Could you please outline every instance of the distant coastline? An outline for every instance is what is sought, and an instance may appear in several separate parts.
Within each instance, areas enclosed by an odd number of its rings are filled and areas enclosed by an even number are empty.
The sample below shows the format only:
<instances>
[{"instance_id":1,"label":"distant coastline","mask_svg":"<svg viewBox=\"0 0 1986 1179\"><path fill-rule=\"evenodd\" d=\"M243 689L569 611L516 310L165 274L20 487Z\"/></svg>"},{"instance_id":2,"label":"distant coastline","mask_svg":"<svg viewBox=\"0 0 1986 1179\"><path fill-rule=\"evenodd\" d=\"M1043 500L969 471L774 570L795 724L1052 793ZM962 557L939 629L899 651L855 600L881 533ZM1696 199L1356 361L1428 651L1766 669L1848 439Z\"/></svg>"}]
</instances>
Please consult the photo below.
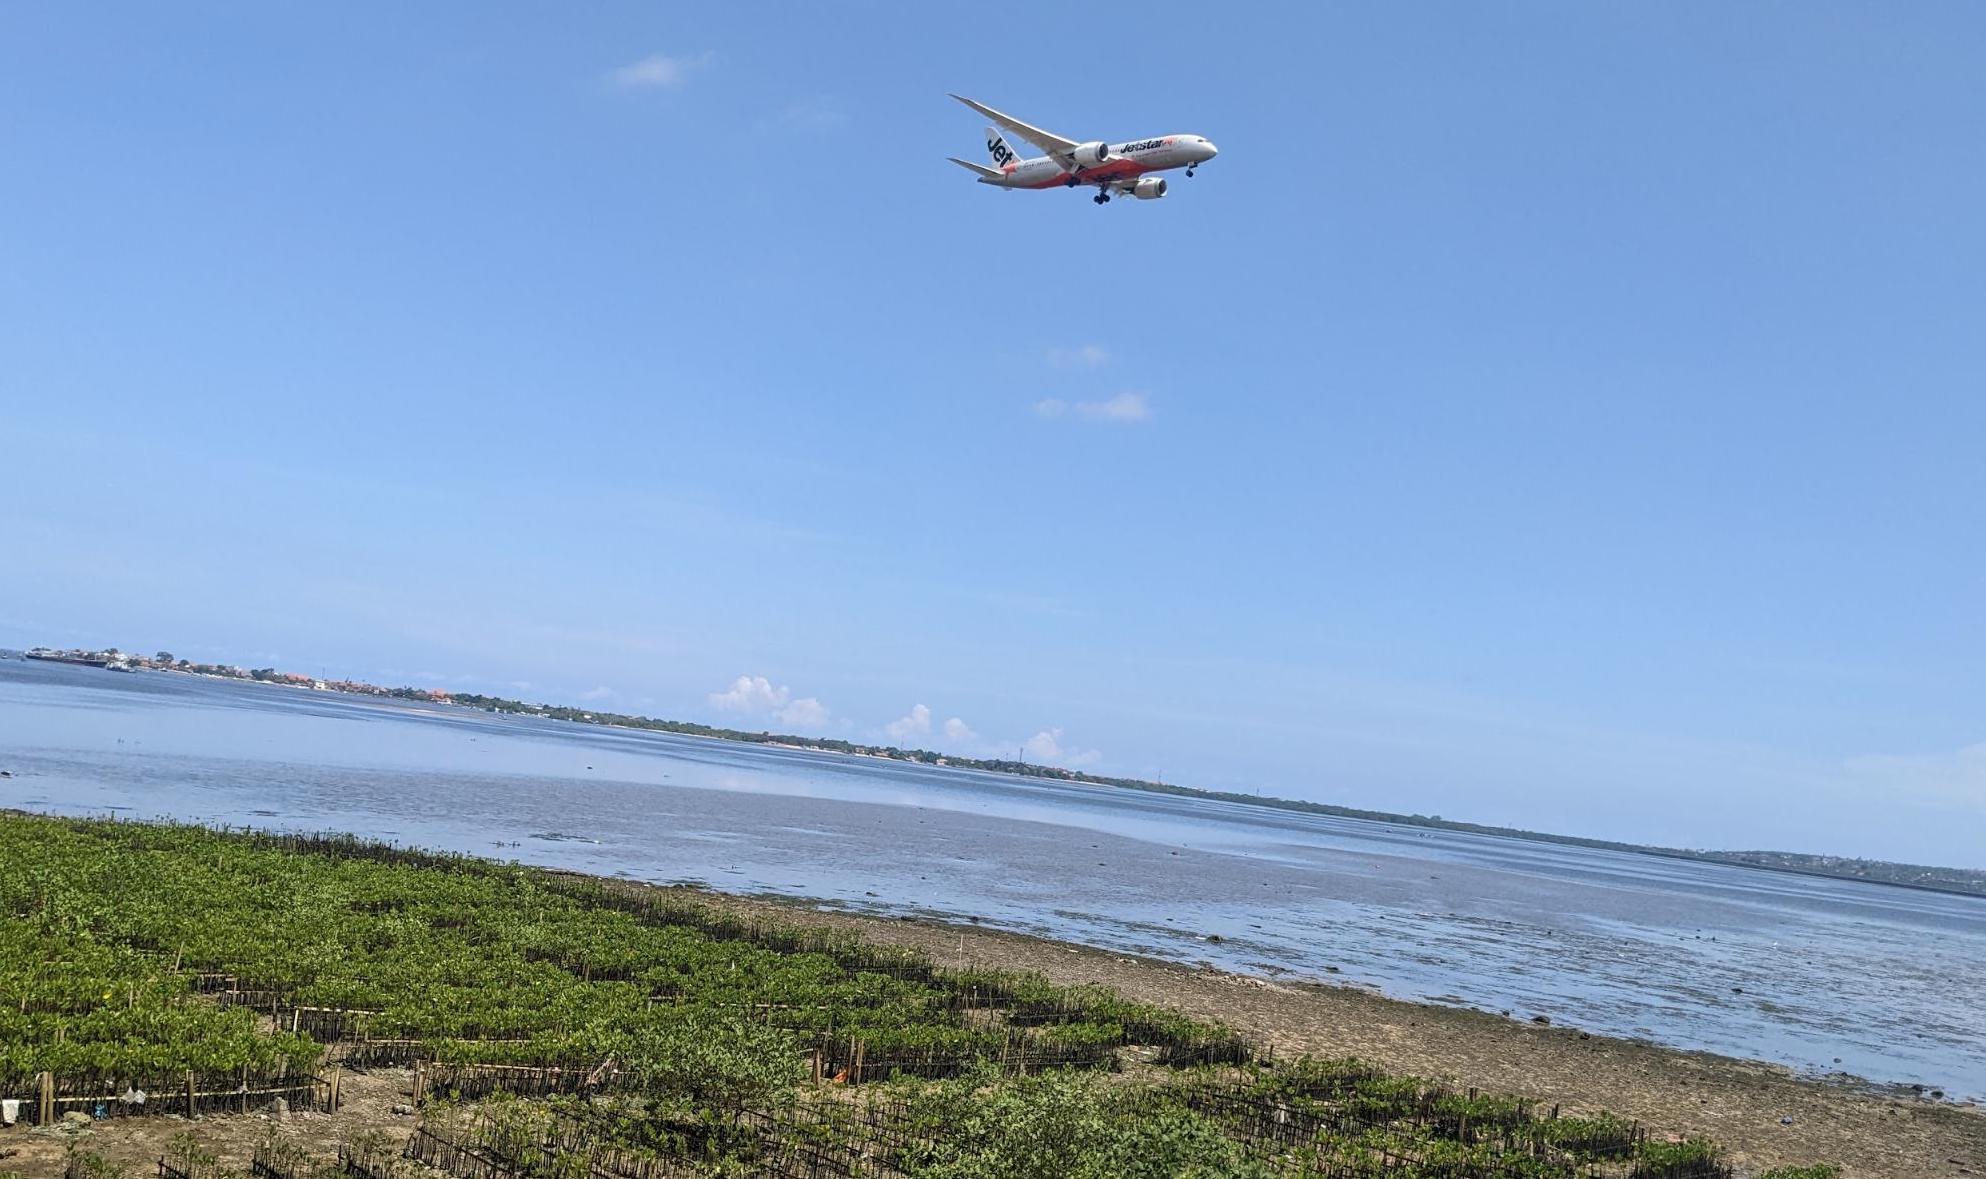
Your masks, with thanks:
<instances>
[{"instance_id":1,"label":"distant coastline","mask_svg":"<svg viewBox=\"0 0 1986 1179\"><path fill-rule=\"evenodd\" d=\"M36 648L22 654L36 659L124 671L147 670L262 683L301 689L409 700L566 722L645 730L747 743L909 762L1054 781L1220 801L1240 805L1355 820L1726 865L1828 879L1852 880L1942 893L1986 897L1986 870L1922 865L1785 851L1681 849L1467 822L1426 815L1394 813L1301 800L1190 787L1135 778L1108 776L1012 759L976 759L923 750L763 731L759 732L461 692L377 685L354 680L329 680L265 668L191 662L161 650L150 657L118 650Z\"/></svg>"}]
</instances>

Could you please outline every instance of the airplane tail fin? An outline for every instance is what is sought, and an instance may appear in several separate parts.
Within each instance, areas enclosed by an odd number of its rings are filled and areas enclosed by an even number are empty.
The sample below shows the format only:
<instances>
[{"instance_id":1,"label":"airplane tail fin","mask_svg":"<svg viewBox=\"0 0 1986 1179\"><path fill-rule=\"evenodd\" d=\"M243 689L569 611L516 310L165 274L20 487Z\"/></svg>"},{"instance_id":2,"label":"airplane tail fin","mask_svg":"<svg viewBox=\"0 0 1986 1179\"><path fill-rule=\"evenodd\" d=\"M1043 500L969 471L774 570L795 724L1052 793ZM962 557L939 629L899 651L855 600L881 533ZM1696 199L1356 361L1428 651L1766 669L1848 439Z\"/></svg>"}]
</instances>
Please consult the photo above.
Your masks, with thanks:
<instances>
[{"instance_id":1,"label":"airplane tail fin","mask_svg":"<svg viewBox=\"0 0 1986 1179\"><path fill-rule=\"evenodd\" d=\"M995 168L1003 170L1009 166L1019 162L1019 157L1009 146L999 131L991 126L985 127L986 146Z\"/></svg>"}]
</instances>

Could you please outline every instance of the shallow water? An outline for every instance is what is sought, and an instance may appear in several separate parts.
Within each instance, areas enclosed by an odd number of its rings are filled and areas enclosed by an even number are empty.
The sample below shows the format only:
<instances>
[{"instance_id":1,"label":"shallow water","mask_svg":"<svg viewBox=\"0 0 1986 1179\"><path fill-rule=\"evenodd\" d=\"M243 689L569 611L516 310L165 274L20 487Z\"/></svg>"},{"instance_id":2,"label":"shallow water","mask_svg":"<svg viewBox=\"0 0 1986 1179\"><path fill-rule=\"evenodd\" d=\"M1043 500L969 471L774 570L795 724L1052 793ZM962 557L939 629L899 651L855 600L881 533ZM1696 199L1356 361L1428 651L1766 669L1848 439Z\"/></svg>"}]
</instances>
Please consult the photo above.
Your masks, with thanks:
<instances>
[{"instance_id":1,"label":"shallow water","mask_svg":"<svg viewBox=\"0 0 1986 1179\"><path fill-rule=\"evenodd\" d=\"M805 896L872 913L925 912L1152 955L1266 974L1368 983L1394 996L1466 1004L1596 1031L1986 1098L1986 901L1927 892L953 770L155 673L132 674L0 659L1 807L333 831L627 877Z\"/></svg>"}]
</instances>

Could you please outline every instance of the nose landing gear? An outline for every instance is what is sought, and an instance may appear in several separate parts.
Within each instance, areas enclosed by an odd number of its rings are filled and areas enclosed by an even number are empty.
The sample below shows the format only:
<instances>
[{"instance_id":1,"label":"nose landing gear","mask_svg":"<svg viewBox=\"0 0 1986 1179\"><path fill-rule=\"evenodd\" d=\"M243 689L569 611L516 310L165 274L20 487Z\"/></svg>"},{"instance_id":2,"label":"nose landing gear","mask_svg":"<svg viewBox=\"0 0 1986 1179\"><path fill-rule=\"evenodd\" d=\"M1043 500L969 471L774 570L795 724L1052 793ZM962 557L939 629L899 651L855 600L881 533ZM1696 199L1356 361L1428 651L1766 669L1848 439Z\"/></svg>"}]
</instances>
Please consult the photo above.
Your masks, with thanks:
<instances>
[{"instance_id":1,"label":"nose landing gear","mask_svg":"<svg viewBox=\"0 0 1986 1179\"><path fill-rule=\"evenodd\" d=\"M1191 178L1195 173L1195 169L1196 165L1189 165L1185 170L1185 176Z\"/></svg>"}]
</instances>

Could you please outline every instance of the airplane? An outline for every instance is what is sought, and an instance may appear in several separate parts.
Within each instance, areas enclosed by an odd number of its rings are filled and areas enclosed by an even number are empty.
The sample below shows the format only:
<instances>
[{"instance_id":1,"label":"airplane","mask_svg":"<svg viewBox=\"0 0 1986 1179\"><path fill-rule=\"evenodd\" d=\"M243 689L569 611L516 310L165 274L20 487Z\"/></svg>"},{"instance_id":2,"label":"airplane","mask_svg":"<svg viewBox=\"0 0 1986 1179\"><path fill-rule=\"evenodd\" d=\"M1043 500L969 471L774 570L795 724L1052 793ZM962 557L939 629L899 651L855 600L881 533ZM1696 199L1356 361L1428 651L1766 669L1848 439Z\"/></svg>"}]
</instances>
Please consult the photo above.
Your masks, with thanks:
<instances>
[{"instance_id":1,"label":"airplane","mask_svg":"<svg viewBox=\"0 0 1986 1179\"><path fill-rule=\"evenodd\" d=\"M951 93L951 97L992 120L994 124L1046 152L1046 156L1021 160L994 126L986 128L987 146L994 165L990 167L949 156L950 161L976 174L979 182L1009 190L1095 185L1094 203L1108 204L1113 193L1146 200L1164 197L1168 190L1167 180L1151 173L1183 167L1190 178L1196 167L1219 154L1214 144L1201 135L1168 135L1111 145L1102 141L1078 142L1050 133L963 96Z\"/></svg>"}]
</instances>

